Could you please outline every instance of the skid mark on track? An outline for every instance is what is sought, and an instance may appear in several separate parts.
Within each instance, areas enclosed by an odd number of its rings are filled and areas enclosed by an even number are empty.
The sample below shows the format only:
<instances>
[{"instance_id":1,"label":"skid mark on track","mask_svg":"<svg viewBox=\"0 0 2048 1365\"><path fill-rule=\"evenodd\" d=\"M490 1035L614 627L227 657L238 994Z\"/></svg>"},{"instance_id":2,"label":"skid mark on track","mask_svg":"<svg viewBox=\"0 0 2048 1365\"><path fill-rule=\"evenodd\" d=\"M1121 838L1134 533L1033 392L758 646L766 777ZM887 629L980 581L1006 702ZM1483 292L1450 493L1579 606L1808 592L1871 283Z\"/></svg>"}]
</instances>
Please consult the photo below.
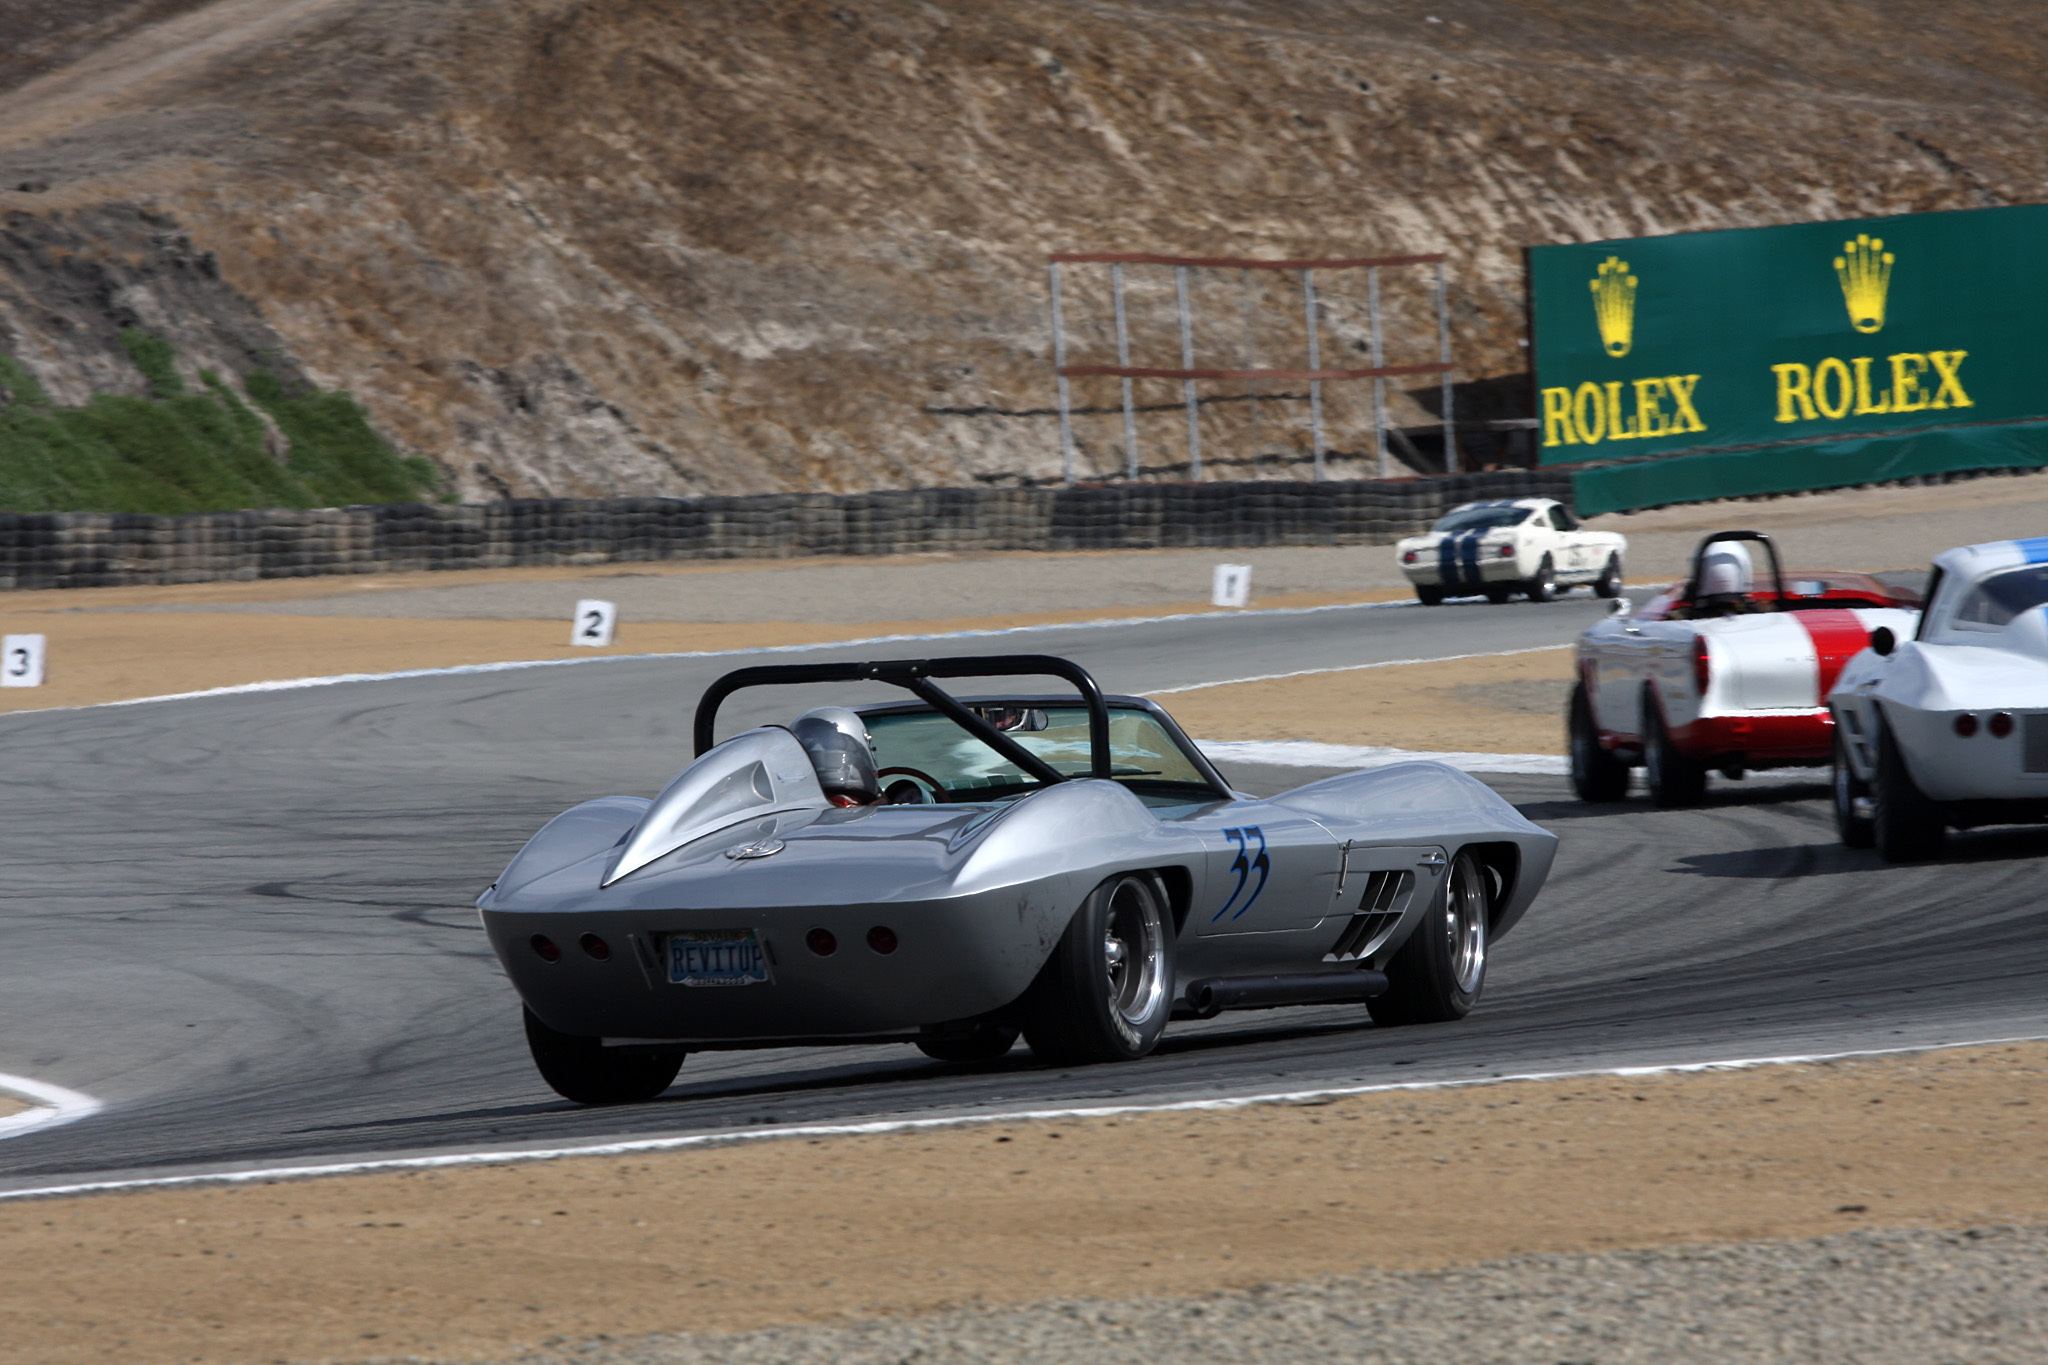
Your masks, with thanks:
<instances>
[{"instance_id":1,"label":"skid mark on track","mask_svg":"<svg viewBox=\"0 0 2048 1365\"><path fill-rule=\"evenodd\" d=\"M547 1147L480 1150L108 1180L92 1180L0 1191L0 1201L206 1185L230 1185L395 1171L441 1169L640 1154L756 1142L903 1134L937 1129L1045 1121L1074 1121L1142 1114L1228 1112L1269 1105L1310 1105L1363 1095L1468 1089L1517 1083L1648 1077L1824 1063L2046 1041L2048 1036L2039 1034L1927 1045L1525 1073L1472 1078L1334 1086L1177 1101L1014 1109L979 1114L878 1120L619 1140Z\"/></svg>"}]
</instances>

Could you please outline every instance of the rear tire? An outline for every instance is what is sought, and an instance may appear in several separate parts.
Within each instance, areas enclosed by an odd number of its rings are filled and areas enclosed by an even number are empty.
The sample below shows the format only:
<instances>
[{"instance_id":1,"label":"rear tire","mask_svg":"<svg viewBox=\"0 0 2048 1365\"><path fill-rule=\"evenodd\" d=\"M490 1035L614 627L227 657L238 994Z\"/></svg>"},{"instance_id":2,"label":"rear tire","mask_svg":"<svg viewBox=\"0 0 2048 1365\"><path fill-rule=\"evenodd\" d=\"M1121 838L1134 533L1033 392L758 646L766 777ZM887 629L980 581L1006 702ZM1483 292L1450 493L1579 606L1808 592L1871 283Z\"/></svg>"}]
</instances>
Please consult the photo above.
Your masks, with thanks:
<instances>
[{"instance_id":1,"label":"rear tire","mask_svg":"<svg viewBox=\"0 0 2048 1365\"><path fill-rule=\"evenodd\" d=\"M1568 742L1572 783L1581 801L1609 803L1626 799L1629 782L1629 768L1623 761L1601 746L1584 683L1575 684L1568 707Z\"/></svg>"},{"instance_id":2,"label":"rear tire","mask_svg":"<svg viewBox=\"0 0 2048 1365\"><path fill-rule=\"evenodd\" d=\"M1879 723L1875 780L1873 784L1873 841L1881 857L1890 862L1923 861L1940 855L1946 836L1945 820L1939 806L1924 795L1912 779L1888 726Z\"/></svg>"},{"instance_id":3,"label":"rear tire","mask_svg":"<svg viewBox=\"0 0 2048 1365\"><path fill-rule=\"evenodd\" d=\"M1174 926L1171 912L1157 879L1139 874L1120 874L1105 881L1085 899L1022 1001L1022 1033L1037 1058L1056 1065L1133 1060L1149 1053L1157 1044L1171 1011L1174 977Z\"/></svg>"},{"instance_id":4,"label":"rear tire","mask_svg":"<svg viewBox=\"0 0 2048 1365\"><path fill-rule=\"evenodd\" d=\"M1623 571L1619 555L1611 554L1608 559L1600 575L1593 584L1593 591L1598 598L1613 599L1620 595L1623 584Z\"/></svg>"},{"instance_id":5,"label":"rear tire","mask_svg":"<svg viewBox=\"0 0 2048 1365\"><path fill-rule=\"evenodd\" d=\"M1644 764L1649 792L1655 804L1666 807L1694 806L1704 798L1707 782L1707 768L1705 764L1679 751L1669 733L1654 694L1646 691L1643 698Z\"/></svg>"},{"instance_id":6,"label":"rear tire","mask_svg":"<svg viewBox=\"0 0 2048 1365\"><path fill-rule=\"evenodd\" d=\"M1546 553L1540 562L1536 574L1528 583L1525 589L1526 595L1531 602L1544 603L1553 601L1558 595L1558 587L1552 557Z\"/></svg>"},{"instance_id":7,"label":"rear tire","mask_svg":"<svg viewBox=\"0 0 2048 1365\"><path fill-rule=\"evenodd\" d=\"M1441 605L1445 598L1445 589L1440 585L1416 585L1416 595L1421 605L1428 606L1434 606Z\"/></svg>"},{"instance_id":8,"label":"rear tire","mask_svg":"<svg viewBox=\"0 0 2048 1365\"><path fill-rule=\"evenodd\" d=\"M525 1031L535 1065L548 1085L565 1098L587 1106L645 1102L658 1096L672 1084L684 1059L682 1054L653 1055L621 1053L605 1048L599 1039L561 1033L541 1021L530 1009L523 1008Z\"/></svg>"},{"instance_id":9,"label":"rear tire","mask_svg":"<svg viewBox=\"0 0 2048 1365\"><path fill-rule=\"evenodd\" d=\"M1840 721L1837 717L1833 750L1831 780L1832 803L1839 836L1844 846L1854 849L1871 848L1874 839L1873 820L1869 815L1858 815L1855 801L1869 796L1869 784L1866 780L1856 777L1849 761L1846 742L1841 733Z\"/></svg>"},{"instance_id":10,"label":"rear tire","mask_svg":"<svg viewBox=\"0 0 2048 1365\"><path fill-rule=\"evenodd\" d=\"M1491 880L1474 855L1462 851L1454 860L1435 901L1386 968L1390 990L1366 1002L1372 1020L1380 1027L1455 1021L1470 1013L1482 990L1487 958Z\"/></svg>"},{"instance_id":11,"label":"rear tire","mask_svg":"<svg viewBox=\"0 0 2048 1365\"><path fill-rule=\"evenodd\" d=\"M972 1032L961 1036L920 1039L916 1044L919 1050L934 1060L955 1063L972 1063L993 1061L1006 1055L1013 1048L1020 1031L1013 1026L985 1022L977 1025Z\"/></svg>"}]
</instances>

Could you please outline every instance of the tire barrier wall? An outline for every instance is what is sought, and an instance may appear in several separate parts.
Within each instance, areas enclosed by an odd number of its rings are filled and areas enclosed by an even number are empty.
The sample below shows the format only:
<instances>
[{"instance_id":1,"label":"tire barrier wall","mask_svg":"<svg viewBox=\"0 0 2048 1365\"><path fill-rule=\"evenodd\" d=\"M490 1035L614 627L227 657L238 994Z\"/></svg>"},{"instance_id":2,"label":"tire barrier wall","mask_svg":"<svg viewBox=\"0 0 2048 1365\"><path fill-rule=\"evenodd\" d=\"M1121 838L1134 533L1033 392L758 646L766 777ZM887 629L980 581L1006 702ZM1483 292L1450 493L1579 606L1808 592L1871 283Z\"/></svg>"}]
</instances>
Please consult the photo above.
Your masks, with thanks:
<instances>
[{"instance_id":1,"label":"tire barrier wall","mask_svg":"<svg viewBox=\"0 0 2048 1365\"><path fill-rule=\"evenodd\" d=\"M886 555L927 552L1050 551L1384 544L1426 527L1452 505L1478 499L1541 496L1571 501L1569 472L1512 470L1383 482L1143 484L1047 489L954 488L850 494L782 494L684 499L513 500L483 505L383 505L311 510L279 509L167 516L87 513L0 514L0 589L166 584L475 568L583 565L687 559Z\"/></svg>"}]
</instances>

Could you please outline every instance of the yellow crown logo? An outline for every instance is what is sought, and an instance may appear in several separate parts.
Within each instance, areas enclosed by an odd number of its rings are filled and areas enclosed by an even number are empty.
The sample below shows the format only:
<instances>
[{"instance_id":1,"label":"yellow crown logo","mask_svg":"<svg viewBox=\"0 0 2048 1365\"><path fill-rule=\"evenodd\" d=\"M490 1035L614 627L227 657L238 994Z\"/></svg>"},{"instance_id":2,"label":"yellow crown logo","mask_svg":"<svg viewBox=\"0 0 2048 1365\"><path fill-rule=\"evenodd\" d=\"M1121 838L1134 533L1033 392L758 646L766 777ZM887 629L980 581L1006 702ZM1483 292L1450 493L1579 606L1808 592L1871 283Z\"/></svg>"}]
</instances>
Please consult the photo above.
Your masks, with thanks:
<instances>
[{"instance_id":1,"label":"yellow crown logo","mask_svg":"<svg viewBox=\"0 0 2048 1365\"><path fill-rule=\"evenodd\" d=\"M1860 233L1854 241L1845 243L1843 256L1835 258L1833 263L1842 289L1852 326L1859 333L1877 333L1884 325L1888 286L1895 257L1884 249L1884 242Z\"/></svg>"},{"instance_id":2,"label":"yellow crown logo","mask_svg":"<svg viewBox=\"0 0 2048 1365\"><path fill-rule=\"evenodd\" d=\"M1638 279L1629 273L1628 264L1611 255L1598 269L1597 275L1590 283L1599 331L1605 350L1610 356L1619 358L1628 354L1632 346L1633 320Z\"/></svg>"}]
</instances>

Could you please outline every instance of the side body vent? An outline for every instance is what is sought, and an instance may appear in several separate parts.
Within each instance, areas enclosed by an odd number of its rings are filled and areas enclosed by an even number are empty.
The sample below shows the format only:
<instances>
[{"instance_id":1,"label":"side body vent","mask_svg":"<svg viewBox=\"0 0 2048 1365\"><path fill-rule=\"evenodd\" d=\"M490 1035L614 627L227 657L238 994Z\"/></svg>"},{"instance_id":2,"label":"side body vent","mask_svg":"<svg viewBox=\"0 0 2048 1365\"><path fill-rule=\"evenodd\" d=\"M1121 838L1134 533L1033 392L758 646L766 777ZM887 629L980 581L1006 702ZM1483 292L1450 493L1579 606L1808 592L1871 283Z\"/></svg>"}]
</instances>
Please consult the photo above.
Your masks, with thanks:
<instances>
[{"instance_id":1,"label":"side body vent","mask_svg":"<svg viewBox=\"0 0 2048 1365\"><path fill-rule=\"evenodd\" d=\"M1406 909L1415 884L1414 873L1407 871L1383 870L1370 873L1358 908L1331 949L1323 957L1324 962L1355 962L1369 957L1398 925Z\"/></svg>"}]
</instances>

